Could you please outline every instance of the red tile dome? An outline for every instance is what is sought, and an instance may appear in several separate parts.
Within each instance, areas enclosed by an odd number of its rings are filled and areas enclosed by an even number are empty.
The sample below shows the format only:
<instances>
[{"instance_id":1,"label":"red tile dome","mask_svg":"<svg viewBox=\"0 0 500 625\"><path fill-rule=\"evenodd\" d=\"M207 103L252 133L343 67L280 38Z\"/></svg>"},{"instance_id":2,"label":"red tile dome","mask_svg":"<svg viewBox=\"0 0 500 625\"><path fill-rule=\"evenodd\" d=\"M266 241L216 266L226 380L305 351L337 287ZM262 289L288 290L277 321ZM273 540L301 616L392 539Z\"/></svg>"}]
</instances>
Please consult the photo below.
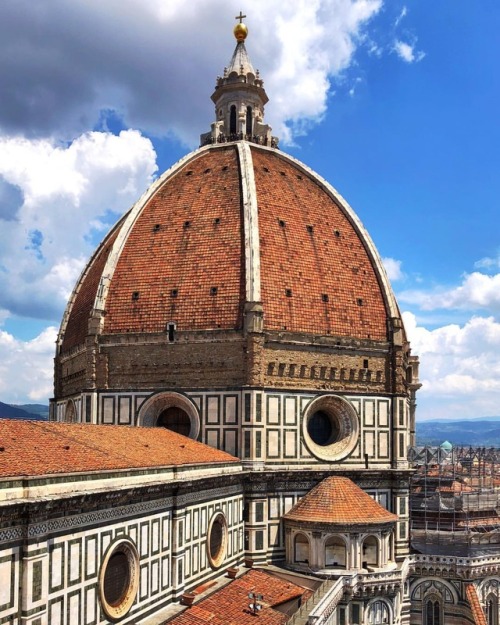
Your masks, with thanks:
<instances>
[{"instance_id":1,"label":"red tile dome","mask_svg":"<svg viewBox=\"0 0 500 625\"><path fill-rule=\"evenodd\" d=\"M109 335L128 333L162 333L169 322L174 322L178 331L242 330L246 304L262 303L264 331L284 331L382 341L388 340L388 318L399 317L394 297L374 246L359 220L344 200L330 185L304 165L278 150L242 141L232 143L203 147L189 155L165 173L106 237L92 258L75 288L62 323L59 343L62 354L86 342L90 317L102 314L98 333Z\"/></svg>"}]
</instances>

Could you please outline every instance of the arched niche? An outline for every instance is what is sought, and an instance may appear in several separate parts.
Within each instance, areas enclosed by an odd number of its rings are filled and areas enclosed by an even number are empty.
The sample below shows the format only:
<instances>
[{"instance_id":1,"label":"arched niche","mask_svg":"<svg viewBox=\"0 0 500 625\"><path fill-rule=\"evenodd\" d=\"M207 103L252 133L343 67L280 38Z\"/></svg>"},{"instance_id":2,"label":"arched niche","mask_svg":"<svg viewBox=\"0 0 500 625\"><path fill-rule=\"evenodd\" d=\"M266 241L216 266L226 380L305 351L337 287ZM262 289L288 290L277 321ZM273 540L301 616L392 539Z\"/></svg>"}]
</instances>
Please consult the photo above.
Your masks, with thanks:
<instances>
[{"instance_id":1,"label":"arched niche","mask_svg":"<svg viewBox=\"0 0 500 625\"><path fill-rule=\"evenodd\" d=\"M458 594L456 588L449 582L442 578L427 577L423 579L418 579L410 586L410 597L412 601L423 601L425 597L431 594L435 594L441 597L445 603L454 604L458 603Z\"/></svg>"},{"instance_id":2,"label":"arched niche","mask_svg":"<svg viewBox=\"0 0 500 625\"><path fill-rule=\"evenodd\" d=\"M380 566L380 544L378 539L374 535L370 535L365 537L362 544L362 548L361 559L363 568L372 567L376 568Z\"/></svg>"},{"instance_id":3,"label":"arched niche","mask_svg":"<svg viewBox=\"0 0 500 625\"><path fill-rule=\"evenodd\" d=\"M137 425L147 427L164 427L185 435L193 439L197 439L200 431L200 419L197 407L187 396L174 392L158 393L148 398L140 408L137 419Z\"/></svg>"},{"instance_id":4,"label":"arched niche","mask_svg":"<svg viewBox=\"0 0 500 625\"><path fill-rule=\"evenodd\" d=\"M310 556L310 545L308 537L302 533L295 534L293 546L294 562L300 564L309 564Z\"/></svg>"},{"instance_id":5,"label":"arched niche","mask_svg":"<svg viewBox=\"0 0 500 625\"><path fill-rule=\"evenodd\" d=\"M64 418L64 422L72 423L77 422L77 412L75 402L72 400L68 400L65 407Z\"/></svg>"},{"instance_id":6,"label":"arched niche","mask_svg":"<svg viewBox=\"0 0 500 625\"><path fill-rule=\"evenodd\" d=\"M347 568L347 550L345 540L339 536L329 536L325 542L325 568Z\"/></svg>"}]
</instances>

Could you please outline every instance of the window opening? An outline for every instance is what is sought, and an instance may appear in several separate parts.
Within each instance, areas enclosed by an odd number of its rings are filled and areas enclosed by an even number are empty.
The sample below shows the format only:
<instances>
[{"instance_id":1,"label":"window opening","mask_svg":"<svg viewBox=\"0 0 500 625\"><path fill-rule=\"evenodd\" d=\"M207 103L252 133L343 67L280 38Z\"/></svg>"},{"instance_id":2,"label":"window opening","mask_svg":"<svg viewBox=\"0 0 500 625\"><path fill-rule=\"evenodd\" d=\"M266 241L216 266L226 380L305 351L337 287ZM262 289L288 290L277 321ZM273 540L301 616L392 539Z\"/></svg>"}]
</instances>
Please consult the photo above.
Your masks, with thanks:
<instances>
[{"instance_id":1,"label":"window opening","mask_svg":"<svg viewBox=\"0 0 500 625\"><path fill-rule=\"evenodd\" d=\"M237 131L236 124L236 106L232 105L230 109L230 134L234 135Z\"/></svg>"},{"instance_id":2,"label":"window opening","mask_svg":"<svg viewBox=\"0 0 500 625\"><path fill-rule=\"evenodd\" d=\"M160 413L157 422L157 427L163 427L172 431L176 432L185 436L189 436L191 429L191 421L188 414L183 410L175 406L171 406Z\"/></svg>"},{"instance_id":3,"label":"window opening","mask_svg":"<svg viewBox=\"0 0 500 625\"><path fill-rule=\"evenodd\" d=\"M209 526L207 541L207 545L208 557L211 565L216 568L221 565L225 557L227 545L228 534L226 518L222 512L218 512L212 520Z\"/></svg>"},{"instance_id":4,"label":"window opening","mask_svg":"<svg viewBox=\"0 0 500 625\"><path fill-rule=\"evenodd\" d=\"M339 435L339 431L338 422L325 412L320 410L314 413L309 419L307 424L307 428L310 438L318 445L325 446L329 445L337 440Z\"/></svg>"},{"instance_id":5,"label":"window opening","mask_svg":"<svg viewBox=\"0 0 500 625\"><path fill-rule=\"evenodd\" d=\"M496 596L492 594L490 594L487 599L486 606L486 613L487 621L488 625L498 625L498 600Z\"/></svg>"},{"instance_id":6,"label":"window opening","mask_svg":"<svg viewBox=\"0 0 500 625\"><path fill-rule=\"evenodd\" d=\"M250 137L251 137L253 133L252 124L252 108L251 106L247 106L246 113L246 134Z\"/></svg>"},{"instance_id":7,"label":"window opening","mask_svg":"<svg viewBox=\"0 0 500 625\"><path fill-rule=\"evenodd\" d=\"M431 598L426 601L425 606L425 621L424 625L441 625L441 614L440 603L437 598Z\"/></svg>"},{"instance_id":8,"label":"window opening","mask_svg":"<svg viewBox=\"0 0 500 625\"><path fill-rule=\"evenodd\" d=\"M390 624L390 616L389 609L386 603L382 601L376 601L371 604L369 609L369 613L368 620L369 625L375 625Z\"/></svg>"},{"instance_id":9,"label":"window opening","mask_svg":"<svg viewBox=\"0 0 500 625\"><path fill-rule=\"evenodd\" d=\"M173 342L175 340L175 336L176 324L170 321L167 325L168 338L169 342Z\"/></svg>"}]
</instances>

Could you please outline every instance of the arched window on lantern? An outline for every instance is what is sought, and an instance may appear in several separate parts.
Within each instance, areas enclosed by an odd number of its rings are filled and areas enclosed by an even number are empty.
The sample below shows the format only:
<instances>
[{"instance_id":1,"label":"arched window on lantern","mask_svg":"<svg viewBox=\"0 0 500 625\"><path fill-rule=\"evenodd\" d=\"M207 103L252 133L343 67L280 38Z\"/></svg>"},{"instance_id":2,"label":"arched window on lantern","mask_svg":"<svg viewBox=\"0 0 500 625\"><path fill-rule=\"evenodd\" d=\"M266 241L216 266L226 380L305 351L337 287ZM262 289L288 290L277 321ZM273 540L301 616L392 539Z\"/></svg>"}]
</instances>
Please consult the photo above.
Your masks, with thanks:
<instances>
[{"instance_id":1,"label":"arched window on lantern","mask_svg":"<svg viewBox=\"0 0 500 625\"><path fill-rule=\"evenodd\" d=\"M230 134L236 134L237 130L236 106L232 105L230 108Z\"/></svg>"},{"instance_id":2,"label":"arched window on lantern","mask_svg":"<svg viewBox=\"0 0 500 625\"><path fill-rule=\"evenodd\" d=\"M249 138L251 137L253 133L253 129L252 108L251 106L247 106L246 111L246 134Z\"/></svg>"}]
</instances>

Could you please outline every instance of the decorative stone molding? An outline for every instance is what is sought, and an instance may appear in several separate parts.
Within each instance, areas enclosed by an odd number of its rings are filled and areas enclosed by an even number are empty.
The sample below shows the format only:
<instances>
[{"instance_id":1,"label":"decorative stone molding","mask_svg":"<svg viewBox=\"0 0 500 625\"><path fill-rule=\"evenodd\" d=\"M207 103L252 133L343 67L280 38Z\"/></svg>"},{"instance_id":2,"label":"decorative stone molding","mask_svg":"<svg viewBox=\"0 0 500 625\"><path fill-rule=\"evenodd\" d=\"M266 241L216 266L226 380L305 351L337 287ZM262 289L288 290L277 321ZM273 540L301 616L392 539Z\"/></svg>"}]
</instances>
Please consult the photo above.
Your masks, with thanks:
<instances>
[{"instance_id":1,"label":"decorative stone molding","mask_svg":"<svg viewBox=\"0 0 500 625\"><path fill-rule=\"evenodd\" d=\"M191 426L190 428L189 437L196 440L200 431L200 418L198 410L196 406L188 396L173 392L161 392L153 395L142 404L137 419L137 426L153 427L156 425L158 418L163 411L171 407L176 407L182 409L189 417Z\"/></svg>"},{"instance_id":2,"label":"decorative stone molding","mask_svg":"<svg viewBox=\"0 0 500 625\"><path fill-rule=\"evenodd\" d=\"M334 395L322 395L310 402L304 412L302 420L302 434L306 445L311 453L319 459L333 462L341 460L350 454L358 443L359 423L359 418L352 404L342 397ZM332 434L331 440L324 444L319 444L311 434L310 421L318 413L326 414L330 418Z\"/></svg>"},{"instance_id":3,"label":"decorative stone molding","mask_svg":"<svg viewBox=\"0 0 500 625\"><path fill-rule=\"evenodd\" d=\"M114 621L121 619L129 612L135 600L139 585L139 556L136 546L130 539L126 538L111 544L106 553L100 569L99 580L99 595L102 608L108 618ZM127 567L127 574L122 576L126 581L121 588L117 588L113 581L116 576L114 568L121 569Z\"/></svg>"}]
</instances>

